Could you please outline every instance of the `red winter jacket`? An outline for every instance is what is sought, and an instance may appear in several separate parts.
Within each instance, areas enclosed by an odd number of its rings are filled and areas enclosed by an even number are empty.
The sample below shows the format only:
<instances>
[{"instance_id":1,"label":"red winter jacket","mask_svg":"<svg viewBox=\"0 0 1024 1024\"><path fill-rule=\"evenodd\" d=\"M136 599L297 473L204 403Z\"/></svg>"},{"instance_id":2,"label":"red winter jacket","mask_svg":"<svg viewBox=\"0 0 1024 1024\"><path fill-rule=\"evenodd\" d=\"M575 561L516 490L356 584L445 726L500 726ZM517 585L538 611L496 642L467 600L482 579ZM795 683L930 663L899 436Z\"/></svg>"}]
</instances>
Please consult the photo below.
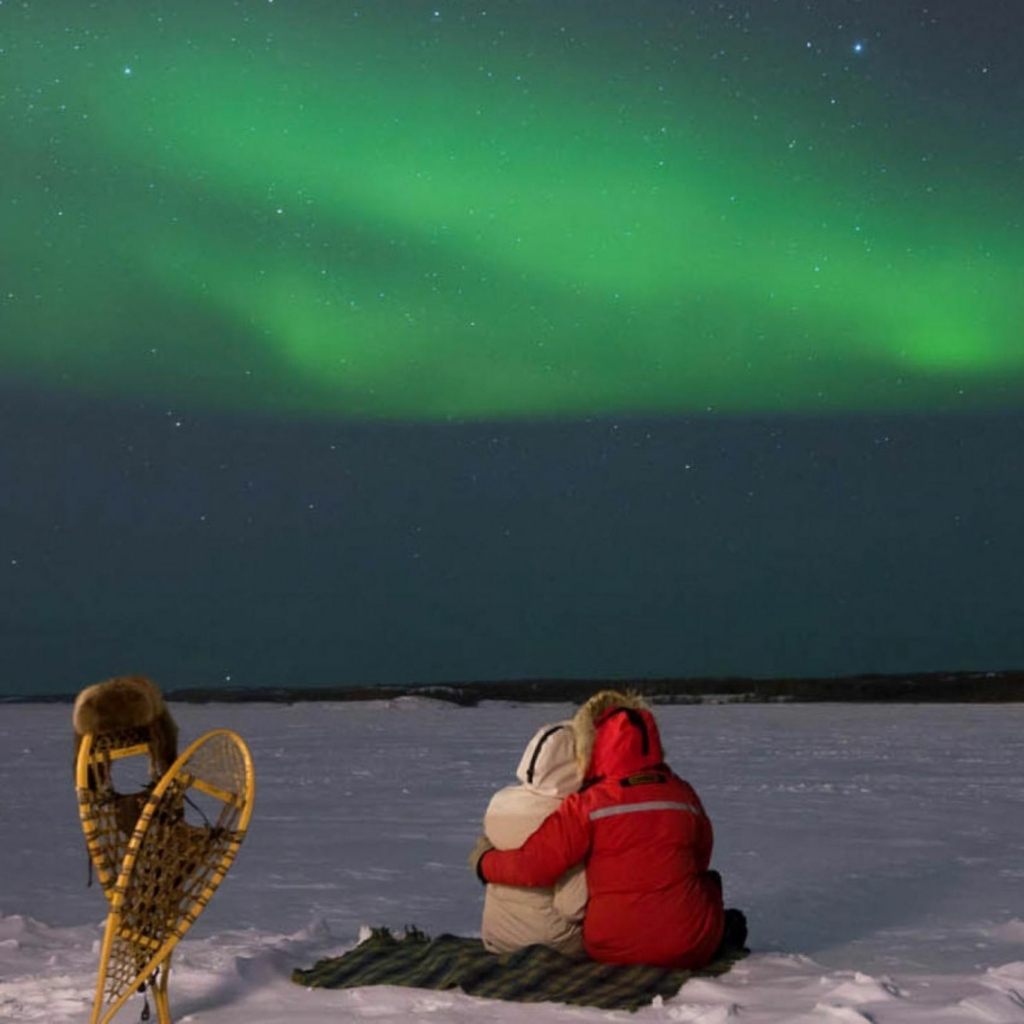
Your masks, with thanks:
<instances>
[{"instance_id":1,"label":"red winter jacket","mask_svg":"<svg viewBox=\"0 0 1024 1024\"><path fill-rule=\"evenodd\" d=\"M594 960L613 963L639 963L674 968L698 968L711 962L723 936L724 917L721 888L707 873L713 845L712 826L694 789L664 765L660 739L654 717L645 709L619 707L596 719L589 781L580 792L569 795L520 849L485 853L477 869L486 882L524 886L551 886L571 867L585 860L589 900L582 930L586 952Z\"/></svg>"}]
</instances>

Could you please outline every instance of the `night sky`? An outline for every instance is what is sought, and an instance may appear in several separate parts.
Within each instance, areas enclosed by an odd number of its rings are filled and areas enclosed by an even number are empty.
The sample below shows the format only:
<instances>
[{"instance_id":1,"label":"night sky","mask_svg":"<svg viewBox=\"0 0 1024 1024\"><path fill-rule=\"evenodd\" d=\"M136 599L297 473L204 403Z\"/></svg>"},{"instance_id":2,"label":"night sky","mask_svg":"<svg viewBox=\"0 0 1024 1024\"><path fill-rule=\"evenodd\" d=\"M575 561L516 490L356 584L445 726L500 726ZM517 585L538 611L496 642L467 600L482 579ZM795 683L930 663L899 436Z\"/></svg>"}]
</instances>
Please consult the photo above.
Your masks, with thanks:
<instances>
[{"instance_id":1,"label":"night sky","mask_svg":"<svg viewBox=\"0 0 1024 1024\"><path fill-rule=\"evenodd\" d=\"M0 696L70 692L113 673L146 672L166 688L346 685L526 678L807 675L1024 668L1024 19L1016 0L893 0L343 2L339 0L0 0Z\"/></svg>"}]
</instances>

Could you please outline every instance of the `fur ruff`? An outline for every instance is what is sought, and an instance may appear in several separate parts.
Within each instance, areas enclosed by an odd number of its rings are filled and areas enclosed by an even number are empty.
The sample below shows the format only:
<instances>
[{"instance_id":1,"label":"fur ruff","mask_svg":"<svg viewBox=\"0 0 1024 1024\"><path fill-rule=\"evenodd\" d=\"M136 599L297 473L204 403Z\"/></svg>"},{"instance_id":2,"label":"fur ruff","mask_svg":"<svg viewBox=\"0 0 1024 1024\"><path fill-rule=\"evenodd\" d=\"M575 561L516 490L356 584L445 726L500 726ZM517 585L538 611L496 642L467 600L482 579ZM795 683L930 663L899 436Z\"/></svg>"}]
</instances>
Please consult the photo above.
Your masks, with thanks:
<instances>
[{"instance_id":1,"label":"fur ruff","mask_svg":"<svg viewBox=\"0 0 1024 1024\"><path fill-rule=\"evenodd\" d=\"M178 728L156 684L145 676L133 675L113 678L87 687L77 696L72 715L75 740L75 764L85 734L134 729L148 730L151 757L159 778L173 763L177 756Z\"/></svg>"},{"instance_id":2,"label":"fur ruff","mask_svg":"<svg viewBox=\"0 0 1024 1024\"><path fill-rule=\"evenodd\" d=\"M609 689L598 692L588 699L576 712L572 721L575 736L576 758L582 777L587 778L595 740L596 723L606 712L614 708L648 709L648 704L639 693L631 690L623 691Z\"/></svg>"}]
</instances>

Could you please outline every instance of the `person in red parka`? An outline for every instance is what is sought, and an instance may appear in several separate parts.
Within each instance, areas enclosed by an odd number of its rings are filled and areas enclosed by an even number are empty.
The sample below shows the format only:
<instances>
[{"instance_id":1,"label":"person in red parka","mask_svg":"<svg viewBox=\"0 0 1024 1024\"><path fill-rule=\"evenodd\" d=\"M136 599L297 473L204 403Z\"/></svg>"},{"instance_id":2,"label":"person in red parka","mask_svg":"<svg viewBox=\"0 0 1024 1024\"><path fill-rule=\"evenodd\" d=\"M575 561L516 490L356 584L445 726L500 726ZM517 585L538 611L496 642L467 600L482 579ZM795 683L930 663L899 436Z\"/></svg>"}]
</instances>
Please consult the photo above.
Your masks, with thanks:
<instances>
[{"instance_id":1,"label":"person in red parka","mask_svg":"<svg viewBox=\"0 0 1024 1024\"><path fill-rule=\"evenodd\" d=\"M694 789L666 766L655 718L639 697L610 690L598 693L580 708L573 720L577 750L584 781L579 792L570 794L519 849L497 850L482 840L470 858L484 883L533 887L550 887L573 866L584 862L589 899L582 932L586 954L599 962L696 969L711 963L722 944L725 920L720 876L709 870L713 843L713 827Z\"/></svg>"}]
</instances>

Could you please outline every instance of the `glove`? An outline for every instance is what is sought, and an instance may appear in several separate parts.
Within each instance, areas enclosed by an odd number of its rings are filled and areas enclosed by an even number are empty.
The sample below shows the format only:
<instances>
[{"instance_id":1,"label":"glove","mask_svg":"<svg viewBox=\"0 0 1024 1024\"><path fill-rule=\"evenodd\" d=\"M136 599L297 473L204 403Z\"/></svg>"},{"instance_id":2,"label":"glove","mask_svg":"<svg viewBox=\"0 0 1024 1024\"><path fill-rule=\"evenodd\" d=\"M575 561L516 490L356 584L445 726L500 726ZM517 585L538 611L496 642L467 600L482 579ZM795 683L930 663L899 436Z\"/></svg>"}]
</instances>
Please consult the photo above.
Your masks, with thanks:
<instances>
[{"instance_id":1,"label":"glove","mask_svg":"<svg viewBox=\"0 0 1024 1024\"><path fill-rule=\"evenodd\" d=\"M484 855L495 848L485 834L481 834L478 838L474 847L469 855L468 862L471 869L476 874L480 881L486 884L486 879L482 873L481 869L481 865Z\"/></svg>"}]
</instances>

